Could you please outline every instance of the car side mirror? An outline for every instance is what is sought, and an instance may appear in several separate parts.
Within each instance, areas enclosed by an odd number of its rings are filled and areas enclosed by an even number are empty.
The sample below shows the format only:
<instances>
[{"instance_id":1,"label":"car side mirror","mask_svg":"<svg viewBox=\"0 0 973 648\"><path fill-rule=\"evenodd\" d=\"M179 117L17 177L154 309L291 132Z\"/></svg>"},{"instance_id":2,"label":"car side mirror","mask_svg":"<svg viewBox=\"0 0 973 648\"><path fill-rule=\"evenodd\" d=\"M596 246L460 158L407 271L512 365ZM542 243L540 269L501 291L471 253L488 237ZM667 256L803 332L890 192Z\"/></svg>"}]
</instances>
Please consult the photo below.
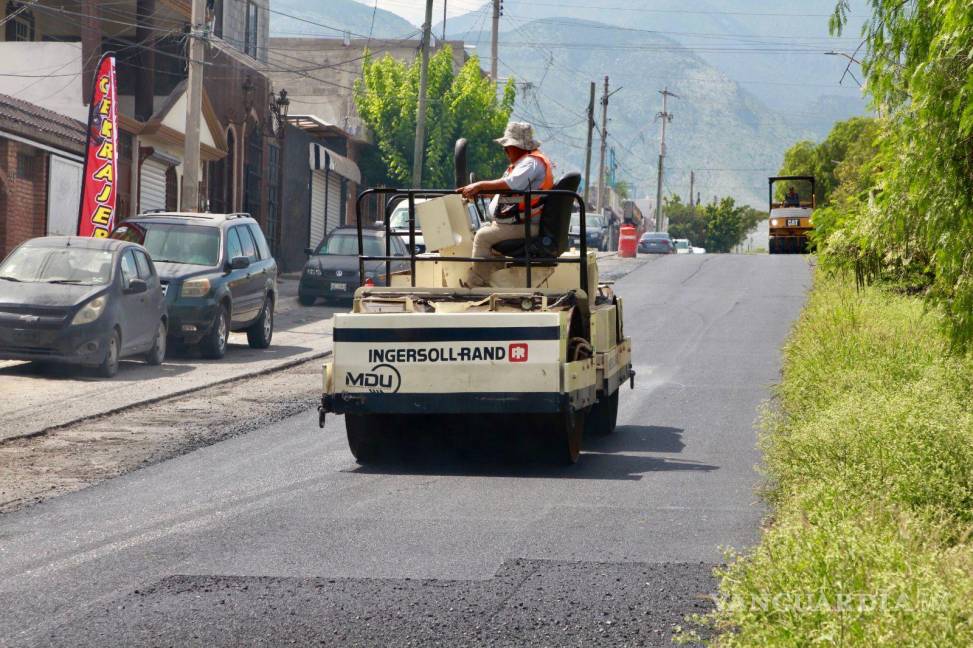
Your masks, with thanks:
<instances>
[{"instance_id":1,"label":"car side mirror","mask_svg":"<svg viewBox=\"0 0 973 648\"><path fill-rule=\"evenodd\" d=\"M126 290L125 289L126 294L138 294L147 292L148 287L146 281L139 279L132 279L129 284Z\"/></svg>"},{"instance_id":2,"label":"car side mirror","mask_svg":"<svg viewBox=\"0 0 973 648\"><path fill-rule=\"evenodd\" d=\"M304 251L305 255L310 256L314 254L314 248L308 247L304 249Z\"/></svg>"},{"instance_id":3,"label":"car side mirror","mask_svg":"<svg viewBox=\"0 0 973 648\"><path fill-rule=\"evenodd\" d=\"M248 257L241 256L235 257L230 261L230 266L231 270L240 270L248 268L250 265L250 260Z\"/></svg>"}]
</instances>

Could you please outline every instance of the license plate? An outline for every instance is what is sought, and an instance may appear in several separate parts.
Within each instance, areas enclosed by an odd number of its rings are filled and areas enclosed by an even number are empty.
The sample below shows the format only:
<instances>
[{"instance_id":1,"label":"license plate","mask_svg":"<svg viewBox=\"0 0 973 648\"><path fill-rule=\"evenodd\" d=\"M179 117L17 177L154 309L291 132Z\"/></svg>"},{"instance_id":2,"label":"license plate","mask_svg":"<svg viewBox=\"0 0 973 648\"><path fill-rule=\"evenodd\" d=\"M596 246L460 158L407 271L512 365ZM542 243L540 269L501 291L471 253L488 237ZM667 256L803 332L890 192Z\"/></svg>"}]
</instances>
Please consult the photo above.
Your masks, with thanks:
<instances>
[{"instance_id":1,"label":"license plate","mask_svg":"<svg viewBox=\"0 0 973 648\"><path fill-rule=\"evenodd\" d=\"M337 283L331 282L331 291L346 291L347 287L347 283Z\"/></svg>"},{"instance_id":2,"label":"license plate","mask_svg":"<svg viewBox=\"0 0 973 648\"><path fill-rule=\"evenodd\" d=\"M800 219L798 218L794 218L790 219L786 219L786 225L789 227L796 227L800 226Z\"/></svg>"}]
</instances>

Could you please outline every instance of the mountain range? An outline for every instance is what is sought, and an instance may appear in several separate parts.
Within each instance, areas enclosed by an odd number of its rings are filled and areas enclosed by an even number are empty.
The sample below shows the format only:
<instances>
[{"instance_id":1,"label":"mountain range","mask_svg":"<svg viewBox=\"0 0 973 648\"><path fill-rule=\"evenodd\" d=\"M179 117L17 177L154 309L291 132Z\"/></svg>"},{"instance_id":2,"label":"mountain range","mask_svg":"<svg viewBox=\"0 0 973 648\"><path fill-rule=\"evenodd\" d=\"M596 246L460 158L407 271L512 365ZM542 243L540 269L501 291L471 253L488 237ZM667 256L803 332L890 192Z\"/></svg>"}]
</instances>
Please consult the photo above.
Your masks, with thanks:
<instances>
[{"instance_id":1,"label":"mountain range","mask_svg":"<svg viewBox=\"0 0 973 648\"><path fill-rule=\"evenodd\" d=\"M504 0L498 74L517 83L516 117L534 123L545 149L564 170L584 167L585 113L590 81L596 81L600 97L605 73L610 74L610 91L608 141L617 163L615 177L635 185L638 196L654 196L662 88L675 93L668 106L674 118L667 128L666 192L688 197L690 170L695 171L696 185L704 200L728 194L759 208L766 200L766 177L778 169L785 149L800 138L821 139L835 121L866 111L860 92L850 77L838 84L848 60L823 52L854 49L855 41L831 39L827 33L827 13L832 1L738 0L731 9L721 2L698 0L689 8L684 0L604 0L606 7L574 0ZM277 1L274 8L360 35L385 38L404 37L417 28L393 13L374 9L350 0L328 0L326 10L289 0ZM491 4L487 3L481 9L447 20L447 38L465 40L470 52L479 54L484 68L489 68ZM299 28L274 18L272 29L276 35ZM335 36L305 23L309 34ZM591 174L596 175L598 157L597 136Z\"/></svg>"}]
</instances>

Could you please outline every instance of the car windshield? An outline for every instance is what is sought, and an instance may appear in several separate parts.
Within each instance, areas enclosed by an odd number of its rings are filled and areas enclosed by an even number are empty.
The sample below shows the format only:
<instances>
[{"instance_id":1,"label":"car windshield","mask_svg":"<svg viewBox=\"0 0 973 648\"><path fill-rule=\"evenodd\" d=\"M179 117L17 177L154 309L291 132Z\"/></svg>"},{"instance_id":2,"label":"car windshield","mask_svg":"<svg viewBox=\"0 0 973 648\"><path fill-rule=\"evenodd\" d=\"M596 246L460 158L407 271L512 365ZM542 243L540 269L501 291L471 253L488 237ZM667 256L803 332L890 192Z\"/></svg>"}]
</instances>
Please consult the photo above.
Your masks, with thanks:
<instances>
[{"instance_id":1,"label":"car windshield","mask_svg":"<svg viewBox=\"0 0 973 648\"><path fill-rule=\"evenodd\" d=\"M654 232L644 233L641 240L668 240L668 235L664 233Z\"/></svg>"},{"instance_id":2,"label":"car windshield","mask_svg":"<svg viewBox=\"0 0 973 648\"><path fill-rule=\"evenodd\" d=\"M58 283L89 285L104 285L110 281L113 255L111 251L105 250L64 247L28 246L19 247L0 264L0 278L10 281Z\"/></svg>"},{"instance_id":3,"label":"car windshield","mask_svg":"<svg viewBox=\"0 0 973 648\"><path fill-rule=\"evenodd\" d=\"M689 245L688 241L683 239L683 240L678 239L674 241L675 247L679 249L688 249Z\"/></svg>"},{"instance_id":4,"label":"car windshield","mask_svg":"<svg viewBox=\"0 0 973 648\"><path fill-rule=\"evenodd\" d=\"M220 229L212 227L166 223L138 222L140 223L126 223L120 226L112 233L112 237L141 244L147 249L155 262L168 262L212 267L219 264L220 244Z\"/></svg>"},{"instance_id":5,"label":"car windshield","mask_svg":"<svg viewBox=\"0 0 973 648\"><path fill-rule=\"evenodd\" d=\"M358 256L358 242L356 233L344 233L342 234L334 234L321 243L315 254L321 255L342 256ZM363 237L364 252L366 256L384 256L385 252L383 238L367 235Z\"/></svg>"},{"instance_id":6,"label":"car windshield","mask_svg":"<svg viewBox=\"0 0 973 648\"><path fill-rule=\"evenodd\" d=\"M603 227L603 222L602 217L595 215L586 215L586 227ZM571 218L571 227L577 227L580 225L580 218L578 214L573 214Z\"/></svg>"},{"instance_id":7,"label":"car windshield","mask_svg":"<svg viewBox=\"0 0 973 648\"><path fill-rule=\"evenodd\" d=\"M390 227L396 229L407 229L409 225L408 213L409 214L407 205L402 207L399 207L394 210L390 218ZM417 230L418 228L418 219L417 221Z\"/></svg>"}]
</instances>

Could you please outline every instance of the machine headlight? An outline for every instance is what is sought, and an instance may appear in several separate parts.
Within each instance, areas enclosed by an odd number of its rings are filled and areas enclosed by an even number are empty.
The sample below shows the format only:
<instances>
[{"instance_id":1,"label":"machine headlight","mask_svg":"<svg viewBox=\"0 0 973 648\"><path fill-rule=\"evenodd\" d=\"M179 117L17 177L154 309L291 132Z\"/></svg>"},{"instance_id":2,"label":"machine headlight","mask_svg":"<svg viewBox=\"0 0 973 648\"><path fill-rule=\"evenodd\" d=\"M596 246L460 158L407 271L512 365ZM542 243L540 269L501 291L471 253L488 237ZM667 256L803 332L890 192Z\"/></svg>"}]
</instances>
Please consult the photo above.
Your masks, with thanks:
<instances>
[{"instance_id":1,"label":"machine headlight","mask_svg":"<svg viewBox=\"0 0 973 648\"><path fill-rule=\"evenodd\" d=\"M90 301L78 311L72 320L71 325L81 325L90 323L96 321L104 311L107 303L107 298L103 295Z\"/></svg>"},{"instance_id":2,"label":"machine headlight","mask_svg":"<svg viewBox=\"0 0 973 648\"><path fill-rule=\"evenodd\" d=\"M183 283L179 294L183 297L195 298L193 297L204 297L209 293L211 286L209 279L205 278L198 278L194 279L191 279Z\"/></svg>"},{"instance_id":3,"label":"machine headlight","mask_svg":"<svg viewBox=\"0 0 973 648\"><path fill-rule=\"evenodd\" d=\"M773 226L775 227L779 225L779 223L778 219L772 219L771 222L771 226Z\"/></svg>"}]
</instances>

